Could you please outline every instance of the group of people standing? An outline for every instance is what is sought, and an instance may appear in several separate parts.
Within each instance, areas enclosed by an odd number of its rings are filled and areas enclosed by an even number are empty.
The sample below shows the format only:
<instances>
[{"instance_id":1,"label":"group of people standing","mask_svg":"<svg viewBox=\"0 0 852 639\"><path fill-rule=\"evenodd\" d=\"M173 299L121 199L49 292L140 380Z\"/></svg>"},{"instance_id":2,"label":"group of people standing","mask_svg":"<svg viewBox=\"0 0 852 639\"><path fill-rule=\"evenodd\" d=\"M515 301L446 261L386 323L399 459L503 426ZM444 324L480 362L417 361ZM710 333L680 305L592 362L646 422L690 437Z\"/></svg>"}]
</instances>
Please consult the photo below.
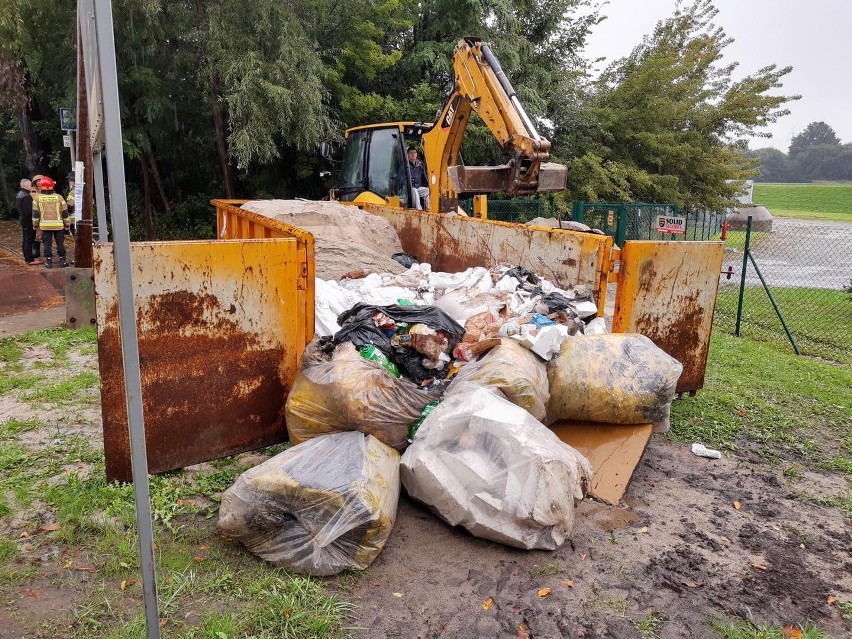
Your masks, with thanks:
<instances>
[{"instance_id":1,"label":"group of people standing","mask_svg":"<svg viewBox=\"0 0 852 639\"><path fill-rule=\"evenodd\" d=\"M20 182L20 189L16 197L16 205L22 230L22 251L25 262L29 265L38 265L43 264L48 268L53 268L53 257L52 244L56 243L56 251L59 257L59 266L65 267L69 265L66 259L65 238L66 233L73 235L74 227L73 209L74 205L74 182L72 173L68 178L69 192L67 198L56 192L54 180L47 176L37 175L31 180L23 178ZM40 259L43 248L44 260Z\"/></svg>"}]
</instances>

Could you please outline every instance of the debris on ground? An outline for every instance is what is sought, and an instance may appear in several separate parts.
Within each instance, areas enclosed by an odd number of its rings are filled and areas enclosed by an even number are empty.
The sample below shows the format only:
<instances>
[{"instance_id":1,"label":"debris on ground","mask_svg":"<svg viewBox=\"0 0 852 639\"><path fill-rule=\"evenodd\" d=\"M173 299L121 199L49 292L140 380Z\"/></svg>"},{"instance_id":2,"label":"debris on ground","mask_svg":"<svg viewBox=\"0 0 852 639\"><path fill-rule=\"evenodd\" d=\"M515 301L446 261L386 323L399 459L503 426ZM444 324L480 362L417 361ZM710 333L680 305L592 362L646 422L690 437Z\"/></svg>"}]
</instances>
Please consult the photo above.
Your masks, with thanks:
<instances>
[{"instance_id":1,"label":"debris on ground","mask_svg":"<svg viewBox=\"0 0 852 639\"><path fill-rule=\"evenodd\" d=\"M693 443L691 447L691 452L697 456L713 459L721 459L721 452L717 450L711 449L706 448L703 444L697 443Z\"/></svg>"},{"instance_id":2,"label":"debris on ground","mask_svg":"<svg viewBox=\"0 0 852 639\"><path fill-rule=\"evenodd\" d=\"M402 482L411 497L424 503L450 524L463 526L475 536L524 549L556 549L571 537L575 506L591 489L604 500L618 502L648 441L653 423L665 429L681 365L642 335L609 334L596 301L587 287L559 288L543 276L519 266L474 267L457 273L433 272L430 265L400 251L389 259L397 269L376 268L377 260L336 265L335 277L316 279L316 337L306 348L284 410L293 456L311 444L316 466L299 476L273 466L271 476L287 475L287 505L294 503L312 524L328 519L327 504L342 503L342 496L328 496L312 474L324 467L332 478L338 475L337 465L364 467L363 482L381 483L390 480L385 467L367 467L357 456L344 464L340 448L324 458L316 453L345 435L402 452ZM293 570L325 575L353 564L354 549L334 567L307 538L318 533L295 520L279 517L277 525L303 540L308 558L301 563L283 551L272 553L258 539L275 538L262 512L252 512L244 518L222 519L250 549ZM613 448L629 431L631 443L617 468L611 462ZM598 479L585 453L605 472ZM363 526L356 542L369 546Z\"/></svg>"}]
</instances>

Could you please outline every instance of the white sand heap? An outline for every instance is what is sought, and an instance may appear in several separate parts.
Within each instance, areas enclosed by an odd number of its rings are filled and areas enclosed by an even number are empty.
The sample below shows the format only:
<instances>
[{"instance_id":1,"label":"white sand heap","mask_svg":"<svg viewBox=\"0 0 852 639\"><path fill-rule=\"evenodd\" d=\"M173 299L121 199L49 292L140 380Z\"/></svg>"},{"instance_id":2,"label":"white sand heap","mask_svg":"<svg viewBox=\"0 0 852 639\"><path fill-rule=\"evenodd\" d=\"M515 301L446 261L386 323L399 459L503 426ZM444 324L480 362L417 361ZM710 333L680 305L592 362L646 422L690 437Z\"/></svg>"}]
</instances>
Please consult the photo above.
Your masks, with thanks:
<instances>
[{"instance_id":1,"label":"white sand heap","mask_svg":"<svg viewBox=\"0 0 852 639\"><path fill-rule=\"evenodd\" d=\"M323 279L339 280L345 273L358 269L370 269L376 272L398 274L404 272L405 268L391 258L393 254L403 251L400 240L390 223L383 218L366 213L356 207L330 201L276 200L248 201L242 208L305 230L313 234L315 239L316 276Z\"/></svg>"}]
</instances>

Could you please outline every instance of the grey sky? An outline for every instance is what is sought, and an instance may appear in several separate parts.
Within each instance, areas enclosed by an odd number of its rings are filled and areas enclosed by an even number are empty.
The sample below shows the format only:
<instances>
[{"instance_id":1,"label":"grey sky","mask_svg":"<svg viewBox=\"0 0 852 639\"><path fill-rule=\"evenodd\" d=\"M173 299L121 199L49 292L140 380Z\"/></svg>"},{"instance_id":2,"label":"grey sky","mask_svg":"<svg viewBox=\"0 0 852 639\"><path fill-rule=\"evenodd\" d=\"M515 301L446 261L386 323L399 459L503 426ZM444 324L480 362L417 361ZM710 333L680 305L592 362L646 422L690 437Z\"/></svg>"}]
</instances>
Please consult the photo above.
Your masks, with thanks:
<instances>
[{"instance_id":1,"label":"grey sky","mask_svg":"<svg viewBox=\"0 0 852 639\"><path fill-rule=\"evenodd\" d=\"M845 0L811 0L804 2L773 0L713 0L719 12L715 20L735 41L725 51L726 57L740 63L738 71L743 76L775 62L779 67L792 66L794 70L784 78L783 94L800 94L803 98L788 105L791 113L767 128L772 138L752 140L751 148L770 146L786 151L793 135L801 132L812 121L824 121L834 129L843 143L852 142L852 86L849 69L852 58L852 3ZM591 57L605 57L610 61L627 55L654 27L657 21L672 15L676 0L610 0L601 10L608 18L593 30L585 53Z\"/></svg>"}]
</instances>

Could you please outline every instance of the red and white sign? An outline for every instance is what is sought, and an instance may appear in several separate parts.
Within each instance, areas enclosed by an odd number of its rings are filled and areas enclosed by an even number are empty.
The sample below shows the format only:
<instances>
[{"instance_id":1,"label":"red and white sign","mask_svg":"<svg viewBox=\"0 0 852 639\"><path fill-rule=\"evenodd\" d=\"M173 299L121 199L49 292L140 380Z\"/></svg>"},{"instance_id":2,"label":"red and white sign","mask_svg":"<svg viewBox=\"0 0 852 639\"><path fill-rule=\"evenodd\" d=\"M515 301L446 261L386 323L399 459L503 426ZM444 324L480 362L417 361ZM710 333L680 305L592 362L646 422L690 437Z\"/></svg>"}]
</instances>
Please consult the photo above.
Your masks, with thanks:
<instances>
[{"instance_id":1,"label":"red and white sign","mask_svg":"<svg viewBox=\"0 0 852 639\"><path fill-rule=\"evenodd\" d=\"M656 230L662 233L666 233L684 235L686 227L686 218L682 217L659 215L656 219Z\"/></svg>"}]
</instances>

